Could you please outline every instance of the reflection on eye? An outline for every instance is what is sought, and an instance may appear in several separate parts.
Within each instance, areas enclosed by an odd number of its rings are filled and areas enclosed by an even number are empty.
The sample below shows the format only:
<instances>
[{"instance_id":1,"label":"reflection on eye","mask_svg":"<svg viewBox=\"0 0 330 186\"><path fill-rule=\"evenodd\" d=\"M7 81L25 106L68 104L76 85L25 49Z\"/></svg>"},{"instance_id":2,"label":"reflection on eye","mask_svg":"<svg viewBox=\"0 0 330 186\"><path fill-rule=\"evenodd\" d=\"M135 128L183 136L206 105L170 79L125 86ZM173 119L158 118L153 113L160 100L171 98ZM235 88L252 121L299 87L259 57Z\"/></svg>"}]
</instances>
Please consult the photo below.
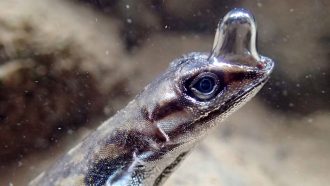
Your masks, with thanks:
<instances>
[{"instance_id":1,"label":"reflection on eye","mask_svg":"<svg viewBox=\"0 0 330 186\"><path fill-rule=\"evenodd\" d=\"M210 93L214 90L215 86L215 80L211 77L205 76L198 80L198 82L193 85L193 88L202 93L206 94Z\"/></svg>"},{"instance_id":2,"label":"reflection on eye","mask_svg":"<svg viewBox=\"0 0 330 186\"><path fill-rule=\"evenodd\" d=\"M188 90L188 94L190 94L190 96L195 98L198 100L202 101L206 101L211 99L216 96L216 95L219 91L220 86L220 82L218 76L213 73L209 72L204 73L206 72L200 74L192 80L189 86Z\"/></svg>"}]
</instances>

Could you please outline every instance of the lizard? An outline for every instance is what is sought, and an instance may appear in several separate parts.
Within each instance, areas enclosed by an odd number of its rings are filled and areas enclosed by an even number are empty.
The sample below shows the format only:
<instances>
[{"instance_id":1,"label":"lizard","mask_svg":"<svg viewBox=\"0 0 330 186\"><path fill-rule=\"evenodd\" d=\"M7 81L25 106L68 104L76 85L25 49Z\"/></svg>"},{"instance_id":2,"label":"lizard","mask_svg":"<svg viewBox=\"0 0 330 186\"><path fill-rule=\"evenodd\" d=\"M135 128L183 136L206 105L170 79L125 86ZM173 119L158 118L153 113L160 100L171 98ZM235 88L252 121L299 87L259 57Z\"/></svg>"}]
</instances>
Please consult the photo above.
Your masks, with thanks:
<instances>
[{"instance_id":1,"label":"lizard","mask_svg":"<svg viewBox=\"0 0 330 186\"><path fill-rule=\"evenodd\" d=\"M226 14L223 20L219 22L216 32L213 46L211 52L193 52L182 56L172 61L167 70L143 89L128 105L102 124L84 140L68 152L53 165L29 183L30 186L68 186L81 186L85 185L92 186L99 186L103 185L110 186L155 186L162 185L172 172L177 168L180 163L207 133L225 118L243 105L255 95L263 86L269 78L274 66L273 60L267 57L259 55L256 48L256 25L255 18L247 9L235 8Z\"/></svg>"}]
</instances>

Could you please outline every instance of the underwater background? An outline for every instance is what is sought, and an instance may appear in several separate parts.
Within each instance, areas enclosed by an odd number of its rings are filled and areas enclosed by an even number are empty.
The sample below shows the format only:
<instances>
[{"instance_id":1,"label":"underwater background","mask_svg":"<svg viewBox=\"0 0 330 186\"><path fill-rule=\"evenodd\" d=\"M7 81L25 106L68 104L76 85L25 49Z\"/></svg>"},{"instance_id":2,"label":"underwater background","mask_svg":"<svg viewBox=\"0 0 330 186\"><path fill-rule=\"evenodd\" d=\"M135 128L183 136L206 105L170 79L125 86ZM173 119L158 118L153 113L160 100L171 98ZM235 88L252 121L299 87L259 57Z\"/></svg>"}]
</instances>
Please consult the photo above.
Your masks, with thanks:
<instances>
[{"instance_id":1,"label":"underwater background","mask_svg":"<svg viewBox=\"0 0 330 186\"><path fill-rule=\"evenodd\" d=\"M258 28L258 52L275 60L275 69L270 80L255 98L210 133L173 174L164 185L171 186L177 185L188 186L213 185L233 186L256 185L271 186L275 185L302 186L327 185L330 181L330 18L330 1L322 0L253 0L249 1L209 0L138 0L0 0L0 185L25 185L60 156L87 135L103 121L125 106L145 85L167 68L168 64L174 59L185 53L199 51L210 52L217 23L232 8L241 7L249 9L255 16Z\"/></svg>"}]
</instances>

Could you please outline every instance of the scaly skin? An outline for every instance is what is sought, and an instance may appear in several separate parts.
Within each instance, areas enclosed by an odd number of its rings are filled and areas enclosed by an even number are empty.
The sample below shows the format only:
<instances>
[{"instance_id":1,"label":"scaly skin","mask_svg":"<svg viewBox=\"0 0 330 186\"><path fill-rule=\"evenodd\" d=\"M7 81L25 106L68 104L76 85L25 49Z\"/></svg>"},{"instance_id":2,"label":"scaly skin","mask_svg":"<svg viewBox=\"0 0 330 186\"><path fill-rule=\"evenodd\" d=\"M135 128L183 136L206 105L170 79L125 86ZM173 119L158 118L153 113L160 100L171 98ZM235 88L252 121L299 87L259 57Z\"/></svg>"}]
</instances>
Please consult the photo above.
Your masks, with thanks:
<instances>
[{"instance_id":1,"label":"scaly skin","mask_svg":"<svg viewBox=\"0 0 330 186\"><path fill-rule=\"evenodd\" d=\"M245 103L256 94L268 79L273 67L273 62L268 58L259 56L255 47L256 29L253 17L248 11L241 9L235 9L227 14L217 31L212 52L208 53L191 53L173 61L166 72L150 84L132 101L123 109L106 121L94 132L82 142L72 149L62 158L48 170L44 172L30 183L30 185L64 185L93 185L97 186L104 185L122 186L127 185L138 186L161 185L180 162L202 137L212 128L227 116Z\"/></svg>"}]
</instances>

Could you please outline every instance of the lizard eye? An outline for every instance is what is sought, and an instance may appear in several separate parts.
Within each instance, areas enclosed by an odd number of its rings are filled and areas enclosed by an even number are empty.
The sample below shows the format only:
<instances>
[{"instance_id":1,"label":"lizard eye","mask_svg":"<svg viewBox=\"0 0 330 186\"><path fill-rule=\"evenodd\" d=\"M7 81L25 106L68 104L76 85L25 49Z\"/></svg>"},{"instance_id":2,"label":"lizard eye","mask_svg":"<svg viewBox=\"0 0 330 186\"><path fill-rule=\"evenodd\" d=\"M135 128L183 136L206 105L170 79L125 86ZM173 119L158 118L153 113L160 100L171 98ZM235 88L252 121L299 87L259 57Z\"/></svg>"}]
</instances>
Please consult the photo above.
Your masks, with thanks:
<instances>
[{"instance_id":1,"label":"lizard eye","mask_svg":"<svg viewBox=\"0 0 330 186\"><path fill-rule=\"evenodd\" d=\"M192 96L198 99L198 100L205 101L209 100L215 96L219 91L220 87L220 82L218 76L213 73L207 72L206 73L202 73L193 79L189 85L188 90L188 94L192 94L189 96Z\"/></svg>"}]
</instances>

